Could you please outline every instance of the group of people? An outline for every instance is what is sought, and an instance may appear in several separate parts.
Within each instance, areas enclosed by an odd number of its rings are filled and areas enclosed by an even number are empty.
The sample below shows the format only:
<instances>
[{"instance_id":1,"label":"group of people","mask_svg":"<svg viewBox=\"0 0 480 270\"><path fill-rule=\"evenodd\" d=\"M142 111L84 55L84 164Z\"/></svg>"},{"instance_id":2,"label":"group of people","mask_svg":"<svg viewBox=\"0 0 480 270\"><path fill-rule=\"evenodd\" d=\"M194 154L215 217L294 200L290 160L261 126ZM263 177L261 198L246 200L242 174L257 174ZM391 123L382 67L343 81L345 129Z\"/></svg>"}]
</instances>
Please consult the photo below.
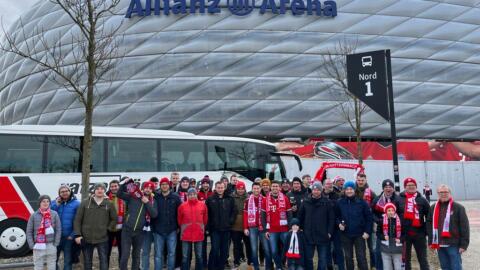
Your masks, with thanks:
<instances>
[{"instance_id":1,"label":"group of people","mask_svg":"<svg viewBox=\"0 0 480 270\"><path fill-rule=\"evenodd\" d=\"M190 270L193 252L195 270L223 270L228 264L231 246L233 246L233 268L246 261L248 267L257 270L263 265L266 269L313 270L315 250L317 254L317 269L354 270L354 258L360 270L370 269L366 254L369 249L370 268L390 270L411 269L411 250L414 246L421 270L429 269L427 258L427 238L430 248L437 250L442 269L462 270L461 255L469 246L469 223L464 207L453 200L450 188L441 184L437 189L439 200L432 205L417 191L417 181L411 177L404 180L404 191L397 193L393 181L388 179L382 181L382 192L378 195L369 187L365 173L359 173L354 181L346 181L340 177L313 182L309 175L278 181L256 178L248 192L244 182L238 180L237 176L223 177L215 183L206 175L198 186L194 180L173 171L169 178L153 178L141 184L127 177L109 182L109 189L102 183L95 184L93 194L79 202L67 185L60 186L57 199L51 202L47 195L39 197L40 207L30 218L27 228L27 240L33 251L35 269L42 269L46 261L48 269L55 269L60 253L64 256L63 269L72 269L75 246L81 246L85 269L92 269L93 251L97 249L100 270L108 270L112 248L118 247L120 269L128 269L128 263L131 259L131 269L150 269L150 256L153 244L155 270L174 269ZM211 241L210 250L207 255L207 237Z\"/></svg>"}]
</instances>

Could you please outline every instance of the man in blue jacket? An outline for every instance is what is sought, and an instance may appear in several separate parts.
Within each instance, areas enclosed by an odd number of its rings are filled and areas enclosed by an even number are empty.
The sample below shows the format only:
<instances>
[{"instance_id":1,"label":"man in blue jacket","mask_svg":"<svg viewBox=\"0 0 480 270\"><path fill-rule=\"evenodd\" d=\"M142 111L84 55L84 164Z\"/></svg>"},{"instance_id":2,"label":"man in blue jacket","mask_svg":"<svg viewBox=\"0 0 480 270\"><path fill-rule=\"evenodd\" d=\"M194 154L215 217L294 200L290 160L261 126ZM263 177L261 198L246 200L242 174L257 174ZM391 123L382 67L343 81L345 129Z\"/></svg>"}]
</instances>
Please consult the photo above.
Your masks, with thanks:
<instances>
[{"instance_id":1,"label":"man in blue jacket","mask_svg":"<svg viewBox=\"0 0 480 270\"><path fill-rule=\"evenodd\" d=\"M337 223L341 233L341 240L345 255L346 267L347 270L354 270L353 253L354 247L358 266L360 270L368 270L368 265L366 257L366 246L365 242L370 236L372 232L373 216L369 205L363 199L355 198L355 184L353 181L349 181L344 184L344 190L345 194L337 203L338 210Z\"/></svg>"},{"instance_id":2,"label":"man in blue jacket","mask_svg":"<svg viewBox=\"0 0 480 270\"><path fill-rule=\"evenodd\" d=\"M77 209L80 205L80 201L76 199L69 186L65 185L61 185L58 191L59 196L51 204L51 209L57 212L60 218L61 223L62 227L62 234L61 238L60 243L57 247L57 269L59 269L58 262L58 258L63 250L64 256L64 265L63 269L68 270L72 270L72 249L74 238L73 225Z\"/></svg>"}]
</instances>

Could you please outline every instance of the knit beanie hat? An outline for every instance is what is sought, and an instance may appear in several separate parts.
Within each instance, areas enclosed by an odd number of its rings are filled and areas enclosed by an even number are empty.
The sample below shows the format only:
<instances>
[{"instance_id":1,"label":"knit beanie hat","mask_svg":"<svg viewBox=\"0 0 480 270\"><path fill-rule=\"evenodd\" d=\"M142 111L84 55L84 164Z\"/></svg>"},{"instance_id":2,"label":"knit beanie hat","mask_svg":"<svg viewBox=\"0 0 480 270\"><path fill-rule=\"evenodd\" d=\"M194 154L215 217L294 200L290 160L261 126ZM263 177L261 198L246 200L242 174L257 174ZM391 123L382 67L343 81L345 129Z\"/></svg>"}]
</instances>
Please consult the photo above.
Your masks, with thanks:
<instances>
[{"instance_id":1,"label":"knit beanie hat","mask_svg":"<svg viewBox=\"0 0 480 270\"><path fill-rule=\"evenodd\" d=\"M323 189L322 183L319 181L315 181L312 186L312 190L316 190L315 189L322 191Z\"/></svg>"},{"instance_id":2,"label":"knit beanie hat","mask_svg":"<svg viewBox=\"0 0 480 270\"><path fill-rule=\"evenodd\" d=\"M415 184L416 187L417 185L417 183L415 179L410 177L408 179L407 177L404 181L404 189L407 185L407 184L411 183Z\"/></svg>"},{"instance_id":3,"label":"knit beanie hat","mask_svg":"<svg viewBox=\"0 0 480 270\"><path fill-rule=\"evenodd\" d=\"M300 223L299 219L295 218L292 218L290 222L290 226L297 225L298 227Z\"/></svg>"},{"instance_id":4,"label":"knit beanie hat","mask_svg":"<svg viewBox=\"0 0 480 270\"><path fill-rule=\"evenodd\" d=\"M210 179L208 175L206 175L202 178L201 182L202 184L206 183L210 184Z\"/></svg>"},{"instance_id":5,"label":"knit beanie hat","mask_svg":"<svg viewBox=\"0 0 480 270\"><path fill-rule=\"evenodd\" d=\"M385 179L384 181L383 179L382 185L382 189L383 189L387 186L389 186L393 188L395 187L394 184L394 182L390 179Z\"/></svg>"},{"instance_id":6,"label":"knit beanie hat","mask_svg":"<svg viewBox=\"0 0 480 270\"><path fill-rule=\"evenodd\" d=\"M51 202L51 198L47 195L42 195L40 196L39 196L38 200L39 206L40 208L40 204L43 200L47 199L49 202L49 203Z\"/></svg>"},{"instance_id":7,"label":"knit beanie hat","mask_svg":"<svg viewBox=\"0 0 480 270\"><path fill-rule=\"evenodd\" d=\"M167 177L163 177L162 179L161 177L160 184L161 185L163 184L166 183L170 186L171 186L171 182L170 181Z\"/></svg>"},{"instance_id":8,"label":"knit beanie hat","mask_svg":"<svg viewBox=\"0 0 480 270\"><path fill-rule=\"evenodd\" d=\"M390 207L391 208L396 212L397 208L396 208L395 204L391 203L386 203L388 204L385 204L384 208L384 212L387 213L387 211Z\"/></svg>"},{"instance_id":9,"label":"knit beanie hat","mask_svg":"<svg viewBox=\"0 0 480 270\"><path fill-rule=\"evenodd\" d=\"M97 188L104 188L102 189L106 190L106 187L104 183L95 183L94 188L95 191Z\"/></svg>"},{"instance_id":10,"label":"knit beanie hat","mask_svg":"<svg viewBox=\"0 0 480 270\"><path fill-rule=\"evenodd\" d=\"M240 181L238 181L236 185L236 189L245 189L246 187L244 182Z\"/></svg>"},{"instance_id":11,"label":"knit beanie hat","mask_svg":"<svg viewBox=\"0 0 480 270\"><path fill-rule=\"evenodd\" d=\"M356 188L356 185L354 181L348 181L344 183L343 189L351 188L354 189Z\"/></svg>"},{"instance_id":12,"label":"knit beanie hat","mask_svg":"<svg viewBox=\"0 0 480 270\"><path fill-rule=\"evenodd\" d=\"M149 188L152 190L155 190L156 186L156 183L149 181L145 181L147 182L144 182L142 187L144 188L142 189Z\"/></svg>"},{"instance_id":13,"label":"knit beanie hat","mask_svg":"<svg viewBox=\"0 0 480 270\"><path fill-rule=\"evenodd\" d=\"M65 184L61 184L58 190L58 194L60 195L60 190L62 189L66 189L70 192L71 192L71 188L67 185Z\"/></svg>"},{"instance_id":14,"label":"knit beanie hat","mask_svg":"<svg viewBox=\"0 0 480 270\"><path fill-rule=\"evenodd\" d=\"M197 190L193 188L189 188L187 194L189 195L198 193L195 191Z\"/></svg>"}]
</instances>

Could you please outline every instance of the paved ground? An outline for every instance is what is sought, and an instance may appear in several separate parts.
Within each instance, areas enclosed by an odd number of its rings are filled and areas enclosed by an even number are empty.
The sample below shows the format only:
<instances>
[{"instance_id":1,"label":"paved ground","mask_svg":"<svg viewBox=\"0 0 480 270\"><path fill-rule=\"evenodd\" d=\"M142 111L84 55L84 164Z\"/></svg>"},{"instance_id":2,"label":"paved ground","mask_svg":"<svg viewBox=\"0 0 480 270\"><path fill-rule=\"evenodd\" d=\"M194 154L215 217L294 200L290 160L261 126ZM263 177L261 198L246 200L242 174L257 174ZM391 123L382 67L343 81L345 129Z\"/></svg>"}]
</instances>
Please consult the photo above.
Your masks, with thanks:
<instances>
[{"instance_id":1,"label":"paved ground","mask_svg":"<svg viewBox=\"0 0 480 270\"><path fill-rule=\"evenodd\" d=\"M480 201L467 201L461 202L466 208L470 223L471 240L469 248L463 256L463 266L464 270L480 270ZM19 262L32 262L32 256L26 256L28 257L9 259L0 259L0 267L6 263ZM429 251L429 259L432 270L440 269L436 255L433 251ZM112 264L110 268L115 270L119 268L116 262L116 256L118 255L114 249L112 256ZM82 268L80 264L78 264L73 268L76 270L81 270ZM34 267L25 267L16 269L28 270L32 270ZM247 268L245 264L240 267L240 270L246 270ZM412 269L419 269L415 261ZM413 255L414 259L415 255Z\"/></svg>"}]
</instances>

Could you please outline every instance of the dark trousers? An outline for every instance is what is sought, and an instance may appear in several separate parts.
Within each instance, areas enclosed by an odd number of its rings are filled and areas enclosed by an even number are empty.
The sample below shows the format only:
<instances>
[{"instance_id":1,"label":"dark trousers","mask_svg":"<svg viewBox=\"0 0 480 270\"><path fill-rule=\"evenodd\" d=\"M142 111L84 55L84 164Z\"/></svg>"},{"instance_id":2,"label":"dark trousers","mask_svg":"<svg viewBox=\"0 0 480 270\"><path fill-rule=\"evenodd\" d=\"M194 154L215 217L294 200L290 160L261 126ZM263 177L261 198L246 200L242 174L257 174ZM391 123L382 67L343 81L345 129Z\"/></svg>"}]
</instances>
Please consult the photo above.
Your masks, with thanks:
<instances>
[{"instance_id":1,"label":"dark trousers","mask_svg":"<svg viewBox=\"0 0 480 270\"><path fill-rule=\"evenodd\" d=\"M371 234L370 236L366 241L367 246L369 253L370 260L370 264L372 267L376 265L376 261L375 250L376 244L377 243L373 243L373 238L374 238ZM375 244L375 246L373 245Z\"/></svg>"},{"instance_id":2,"label":"dark trousers","mask_svg":"<svg viewBox=\"0 0 480 270\"><path fill-rule=\"evenodd\" d=\"M245 258L245 254L246 254L246 258L248 262L250 265L252 260L250 242L249 237L245 235L243 231L231 231L231 236L233 244L234 261L234 265L240 265L240 260L241 258ZM244 245L245 247L245 253L244 250Z\"/></svg>"},{"instance_id":3,"label":"dark trousers","mask_svg":"<svg viewBox=\"0 0 480 270\"><path fill-rule=\"evenodd\" d=\"M182 256L183 254L182 265L181 270L189 270L191 269L190 264L191 266L192 252L192 246L193 246L195 254L195 270L201 270L203 269L202 256L202 251L203 241L196 242L192 242L182 241Z\"/></svg>"},{"instance_id":4,"label":"dark trousers","mask_svg":"<svg viewBox=\"0 0 480 270\"><path fill-rule=\"evenodd\" d=\"M341 236L342 245L344 252L346 267L347 270L354 270L353 253L355 248L355 256L357 261L357 265L360 270L368 270L368 265L366 257L366 247L365 240L361 236L355 237L350 237L343 234Z\"/></svg>"},{"instance_id":5,"label":"dark trousers","mask_svg":"<svg viewBox=\"0 0 480 270\"><path fill-rule=\"evenodd\" d=\"M116 242L117 247L119 256L118 257L118 262L120 267L120 262L121 248L122 247L121 242L121 230L114 232L108 232L108 251L107 249L108 265L110 262L111 253L112 251L114 242Z\"/></svg>"},{"instance_id":6,"label":"dark trousers","mask_svg":"<svg viewBox=\"0 0 480 270\"><path fill-rule=\"evenodd\" d=\"M211 243L211 249L209 254L208 267L209 270L224 270L227 259L229 254L229 249L228 251L230 240L230 231L210 231Z\"/></svg>"},{"instance_id":7,"label":"dark trousers","mask_svg":"<svg viewBox=\"0 0 480 270\"><path fill-rule=\"evenodd\" d=\"M203 268L207 268L208 267L207 252L207 248L208 242L207 237L207 233L205 232L204 236L204 240L202 246L202 258Z\"/></svg>"},{"instance_id":8,"label":"dark trousers","mask_svg":"<svg viewBox=\"0 0 480 270\"><path fill-rule=\"evenodd\" d=\"M73 239L67 239L67 237L66 236L62 236L60 242L58 247L57 245L57 254L56 269L59 270L58 260L61 253L62 251L64 255L64 265L63 269L66 270L71 270L72 268L72 252L73 252L72 248L74 241Z\"/></svg>"},{"instance_id":9,"label":"dark trousers","mask_svg":"<svg viewBox=\"0 0 480 270\"><path fill-rule=\"evenodd\" d=\"M423 235L418 235L414 236L407 236L405 242L404 246L405 250L405 270L411 270L411 257L412 245L414 246L419 264L421 270L429 270L429 265L427 259L427 250L426 237Z\"/></svg>"},{"instance_id":10,"label":"dark trousers","mask_svg":"<svg viewBox=\"0 0 480 270\"><path fill-rule=\"evenodd\" d=\"M327 268L327 263L328 251L330 248L330 244L328 243L326 244L307 244L306 246L305 253L306 257L305 266L305 270L313 270L313 266L314 266L313 262L315 251L316 249L318 256L317 270L326 270Z\"/></svg>"},{"instance_id":11,"label":"dark trousers","mask_svg":"<svg viewBox=\"0 0 480 270\"><path fill-rule=\"evenodd\" d=\"M103 242L95 244L85 243L84 248L83 246L84 266L84 270L92 270L93 256L94 248L95 250L96 247L99 258L99 269L102 270L107 270L108 268L107 256L108 246L108 241Z\"/></svg>"},{"instance_id":12,"label":"dark trousers","mask_svg":"<svg viewBox=\"0 0 480 270\"><path fill-rule=\"evenodd\" d=\"M182 266L182 262L183 258L182 253L182 244L178 244L177 246L176 244L175 259L175 268L178 268ZM177 238L180 243L181 236L180 232L178 233L177 234Z\"/></svg>"},{"instance_id":13,"label":"dark trousers","mask_svg":"<svg viewBox=\"0 0 480 270\"><path fill-rule=\"evenodd\" d=\"M131 270L136 270L140 269L140 260L141 250L143 245L144 237L143 231L132 231L126 228L122 229L122 245L123 249L120 258L120 263L119 268L122 270L128 270L128 262L130 255L130 251L132 255Z\"/></svg>"},{"instance_id":14,"label":"dark trousers","mask_svg":"<svg viewBox=\"0 0 480 270\"><path fill-rule=\"evenodd\" d=\"M335 230L330 241L330 248L328 249L327 260L327 266L330 270L332 267L332 258L333 260L333 264L337 265L338 269L339 270L345 270L345 265L343 252L342 245L340 237L340 232L341 231Z\"/></svg>"}]
</instances>

